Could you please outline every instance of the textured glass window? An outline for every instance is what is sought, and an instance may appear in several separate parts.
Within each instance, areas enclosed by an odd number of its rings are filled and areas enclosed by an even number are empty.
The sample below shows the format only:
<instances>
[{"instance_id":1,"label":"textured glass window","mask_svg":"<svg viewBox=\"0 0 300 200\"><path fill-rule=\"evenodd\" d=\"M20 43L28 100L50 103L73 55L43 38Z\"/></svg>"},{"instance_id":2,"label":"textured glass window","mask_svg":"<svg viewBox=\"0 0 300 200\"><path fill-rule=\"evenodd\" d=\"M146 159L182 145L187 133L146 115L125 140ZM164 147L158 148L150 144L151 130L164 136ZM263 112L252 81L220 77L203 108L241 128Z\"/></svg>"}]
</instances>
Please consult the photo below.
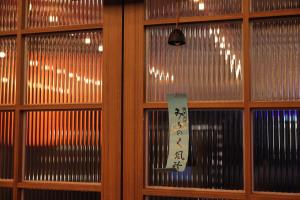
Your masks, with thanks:
<instances>
[{"instance_id":1,"label":"textured glass window","mask_svg":"<svg viewBox=\"0 0 300 200\"><path fill-rule=\"evenodd\" d=\"M189 139L189 157L185 171L181 172L163 169L166 165L168 153L169 137L168 112L165 110L148 110L146 113L146 132L148 139L148 184L152 186L192 187L197 188L204 188L227 189L239 190L243 189L243 122L242 111L210 110L190 110L189 113Z\"/></svg>"},{"instance_id":2,"label":"textured glass window","mask_svg":"<svg viewBox=\"0 0 300 200\"><path fill-rule=\"evenodd\" d=\"M6 188L0 188L0 199L3 200L13 200L12 189Z\"/></svg>"},{"instance_id":3,"label":"textured glass window","mask_svg":"<svg viewBox=\"0 0 300 200\"><path fill-rule=\"evenodd\" d=\"M79 103L96 103L101 102L102 96L102 64L103 57L102 32L94 31L96 32L79 32L58 34L31 36L26 38L26 78L27 82L26 93L26 103L31 104Z\"/></svg>"},{"instance_id":4,"label":"textured glass window","mask_svg":"<svg viewBox=\"0 0 300 200\"><path fill-rule=\"evenodd\" d=\"M12 179L13 177L13 154L14 134L14 112L0 112L0 164L1 162L0 171L0 179Z\"/></svg>"},{"instance_id":5,"label":"textured glass window","mask_svg":"<svg viewBox=\"0 0 300 200\"><path fill-rule=\"evenodd\" d=\"M285 192L300 192L300 135L299 128L300 110L255 110L253 113L253 138L254 174L254 189L258 191Z\"/></svg>"},{"instance_id":6,"label":"textured glass window","mask_svg":"<svg viewBox=\"0 0 300 200\"><path fill-rule=\"evenodd\" d=\"M7 0L5 1L1 1L0 6L0 31L5 31L12 30L16 29L17 19L17 0Z\"/></svg>"},{"instance_id":7,"label":"textured glass window","mask_svg":"<svg viewBox=\"0 0 300 200\"><path fill-rule=\"evenodd\" d=\"M14 37L1 37L0 40L0 105L7 104L14 104L15 102L16 85L15 84L16 68L15 64L16 58L16 41Z\"/></svg>"},{"instance_id":8,"label":"textured glass window","mask_svg":"<svg viewBox=\"0 0 300 200\"><path fill-rule=\"evenodd\" d=\"M89 192L61 191L56 191L36 190L25 190L24 192L24 196L23 200L101 200L101 196L100 193L93 192Z\"/></svg>"},{"instance_id":9,"label":"textured glass window","mask_svg":"<svg viewBox=\"0 0 300 200\"><path fill-rule=\"evenodd\" d=\"M240 22L229 22L231 23L196 24L182 25L181 27L186 36L186 45L178 47L168 45L168 37L174 26L157 26L146 28L146 101L165 101L167 93L187 93L189 100L242 100L243 96L243 75L242 42L242 31Z\"/></svg>"},{"instance_id":10,"label":"textured glass window","mask_svg":"<svg viewBox=\"0 0 300 200\"><path fill-rule=\"evenodd\" d=\"M26 112L25 145L25 180L32 180L82 182L99 182L101 179L101 172L100 168L101 158L101 112L94 110L81 111L76 110L72 111L46 111Z\"/></svg>"},{"instance_id":11,"label":"textured glass window","mask_svg":"<svg viewBox=\"0 0 300 200\"><path fill-rule=\"evenodd\" d=\"M199 0L195 1L191 0L182 0L178 1L172 0L146 0L146 19L165 18L172 18L176 17L177 9L177 5L180 10L180 16L206 16L238 14L242 12L242 0Z\"/></svg>"},{"instance_id":12,"label":"textured glass window","mask_svg":"<svg viewBox=\"0 0 300 200\"><path fill-rule=\"evenodd\" d=\"M292 17L290 18L285 18L262 20L256 20L251 23L251 52L252 84L252 99L259 101L269 100L286 101L300 100L300 21L300 17Z\"/></svg>"},{"instance_id":13,"label":"textured glass window","mask_svg":"<svg viewBox=\"0 0 300 200\"><path fill-rule=\"evenodd\" d=\"M216 198L196 198L180 197L156 197L152 196L150 197L146 197L145 200L228 200L230 199Z\"/></svg>"},{"instance_id":14,"label":"textured glass window","mask_svg":"<svg viewBox=\"0 0 300 200\"><path fill-rule=\"evenodd\" d=\"M276 10L295 9L300 8L300 0L251 0L251 9L253 12L268 11Z\"/></svg>"},{"instance_id":15,"label":"textured glass window","mask_svg":"<svg viewBox=\"0 0 300 200\"><path fill-rule=\"evenodd\" d=\"M46 0L27 0L26 15L26 26L30 28L34 28L54 26L67 25L79 25L100 23L102 19L102 8L103 0L63 0L65 1L58 0L54 0L50 1Z\"/></svg>"}]
</instances>

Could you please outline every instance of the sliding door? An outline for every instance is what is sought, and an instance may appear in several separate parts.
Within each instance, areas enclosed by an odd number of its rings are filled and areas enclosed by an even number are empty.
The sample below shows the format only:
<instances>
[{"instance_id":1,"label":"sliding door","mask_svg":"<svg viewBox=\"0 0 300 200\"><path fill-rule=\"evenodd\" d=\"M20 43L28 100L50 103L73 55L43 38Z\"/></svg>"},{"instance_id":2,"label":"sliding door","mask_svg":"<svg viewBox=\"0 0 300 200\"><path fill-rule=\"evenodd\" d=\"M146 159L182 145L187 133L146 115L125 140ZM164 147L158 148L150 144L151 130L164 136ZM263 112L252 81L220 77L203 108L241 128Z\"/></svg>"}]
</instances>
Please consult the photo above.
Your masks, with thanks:
<instances>
[{"instance_id":1,"label":"sliding door","mask_svg":"<svg viewBox=\"0 0 300 200\"><path fill-rule=\"evenodd\" d=\"M1 2L0 9L0 148L0 199L7 200L20 200L57 199L80 200L86 199L99 200L120 200L121 160L121 98L122 36L121 32L122 24L122 4L112 5L101 0L77 1L61 1L31 0L23 1L9 0Z\"/></svg>"},{"instance_id":2,"label":"sliding door","mask_svg":"<svg viewBox=\"0 0 300 200\"><path fill-rule=\"evenodd\" d=\"M287 1L231 0L222 1L206 0L163 1L155 0L147 0L125 4L125 34L124 71L125 75L124 122L124 167L123 172L124 200L149 200L252 199L300 199L299 190L300 186L299 139L299 98L300 68L299 61L300 2L296 0ZM189 140L187 165L183 172L166 168L169 152L169 122L167 94L183 94L188 97ZM167 41L171 31L177 27L185 34L186 44L182 46L170 46Z\"/></svg>"}]
</instances>

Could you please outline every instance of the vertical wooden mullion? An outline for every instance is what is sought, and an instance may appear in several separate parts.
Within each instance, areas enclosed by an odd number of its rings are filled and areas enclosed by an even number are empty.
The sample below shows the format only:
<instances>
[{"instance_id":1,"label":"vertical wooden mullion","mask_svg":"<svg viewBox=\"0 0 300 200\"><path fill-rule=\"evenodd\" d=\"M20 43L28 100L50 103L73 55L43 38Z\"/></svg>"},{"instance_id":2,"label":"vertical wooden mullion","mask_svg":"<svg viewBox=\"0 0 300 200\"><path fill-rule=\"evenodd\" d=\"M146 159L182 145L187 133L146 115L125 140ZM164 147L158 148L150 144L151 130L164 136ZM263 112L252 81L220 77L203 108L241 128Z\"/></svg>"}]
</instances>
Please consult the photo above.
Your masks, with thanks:
<instances>
[{"instance_id":1,"label":"vertical wooden mullion","mask_svg":"<svg viewBox=\"0 0 300 200\"><path fill-rule=\"evenodd\" d=\"M144 20L144 11L143 2L127 3L126 1L124 12L124 73L123 75L124 79L123 84L124 93L123 108L124 106L123 115L123 135L124 133L123 142L123 158L124 162L123 167L123 200L129 200L133 199L138 200L143 200L143 195L142 191L145 185L144 178L145 174L144 167L144 130L144 120L143 122L144 115L143 105L144 95L144 28L143 24Z\"/></svg>"},{"instance_id":2,"label":"vertical wooden mullion","mask_svg":"<svg viewBox=\"0 0 300 200\"><path fill-rule=\"evenodd\" d=\"M15 81L16 87L16 98L14 131L15 129L14 142L14 167L13 196L13 200L21 200L21 191L18 191L17 184L22 181L22 174L23 164L22 160L23 134L22 124L23 124L22 118L22 114L20 108L23 102L24 96L23 84L24 76L24 70L23 66L24 62L24 40L22 36L22 29L25 25L25 19L24 21L25 11L25 0L19 0L17 7L17 17L18 21L17 26L17 39L16 43L17 47L16 56L16 77Z\"/></svg>"},{"instance_id":3,"label":"vertical wooden mullion","mask_svg":"<svg viewBox=\"0 0 300 200\"><path fill-rule=\"evenodd\" d=\"M122 1L118 0L119 1L104 1L103 33L104 49L103 53L104 57L103 66L103 106L102 110L103 122L102 124L103 128L103 155L103 162L102 168L103 172L102 185L102 200L117 200L121 199L121 147L122 143L121 138L121 132L122 126L121 119L122 79L122 5Z\"/></svg>"},{"instance_id":4,"label":"vertical wooden mullion","mask_svg":"<svg viewBox=\"0 0 300 200\"><path fill-rule=\"evenodd\" d=\"M252 150L251 121L251 112L250 108L251 96L251 80L250 57L250 26L249 22L250 4L250 0L243 0L243 43L244 75L244 187L247 198L251 198L249 197L252 192Z\"/></svg>"}]
</instances>

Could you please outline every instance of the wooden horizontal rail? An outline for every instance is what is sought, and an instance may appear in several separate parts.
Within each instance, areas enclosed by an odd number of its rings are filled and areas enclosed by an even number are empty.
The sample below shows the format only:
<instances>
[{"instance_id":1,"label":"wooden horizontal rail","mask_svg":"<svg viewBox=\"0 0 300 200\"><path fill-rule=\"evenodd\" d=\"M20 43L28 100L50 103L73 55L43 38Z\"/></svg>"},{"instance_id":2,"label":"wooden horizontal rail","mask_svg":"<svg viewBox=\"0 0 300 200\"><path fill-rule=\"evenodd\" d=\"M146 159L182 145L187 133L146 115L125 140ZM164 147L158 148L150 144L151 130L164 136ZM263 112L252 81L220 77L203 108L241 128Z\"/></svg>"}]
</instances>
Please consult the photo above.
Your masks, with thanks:
<instances>
[{"instance_id":1,"label":"wooden horizontal rail","mask_svg":"<svg viewBox=\"0 0 300 200\"><path fill-rule=\"evenodd\" d=\"M80 191L97 192L101 192L102 190L102 188L101 183L86 183L66 182L58 182L40 181L24 181L22 182L17 184L17 187L21 189L29 189L48 190L55 190L74 191Z\"/></svg>"},{"instance_id":2,"label":"wooden horizontal rail","mask_svg":"<svg viewBox=\"0 0 300 200\"><path fill-rule=\"evenodd\" d=\"M22 105L18 108L22 111L40 111L59 110L89 110L102 109L102 104L100 103L96 104L56 104L38 105Z\"/></svg>"},{"instance_id":3,"label":"wooden horizontal rail","mask_svg":"<svg viewBox=\"0 0 300 200\"><path fill-rule=\"evenodd\" d=\"M277 10L265 12L258 12L250 13L250 16L248 16L252 19L259 18L268 18L272 17L289 16L293 16L300 15L300 9L290 9L288 10Z\"/></svg>"},{"instance_id":4,"label":"wooden horizontal rail","mask_svg":"<svg viewBox=\"0 0 300 200\"><path fill-rule=\"evenodd\" d=\"M17 35L17 31L15 30L11 31L0 31L0 35L1 37L4 36L16 36Z\"/></svg>"},{"instance_id":5,"label":"wooden horizontal rail","mask_svg":"<svg viewBox=\"0 0 300 200\"><path fill-rule=\"evenodd\" d=\"M242 102L195 102L191 101L188 103L188 107L193 109L194 108L206 108L204 109L211 108L216 108L220 109L224 108L224 109L228 108L233 109L233 108L240 109L244 107L244 103ZM168 108L168 106L167 102L157 102L153 103L144 103L143 106L144 109L164 109Z\"/></svg>"},{"instance_id":6,"label":"wooden horizontal rail","mask_svg":"<svg viewBox=\"0 0 300 200\"><path fill-rule=\"evenodd\" d=\"M0 179L0 187L11 188L14 186L14 181L10 179Z\"/></svg>"},{"instance_id":7,"label":"wooden horizontal rail","mask_svg":"<svg viewBox=\"0 0 300 200\"><path fill-rule=\"evenodd\" d=\"M250 104L250 108L254 109L255 108L300 108L300 102L298 101L294 101L296 102L251 102Z\"/></svg>"},{"instance_id":8,"label":"wooden horizontal rail","mask_svg":"<svg viewBox=\"0 0 300 200\"><path fill-rule=\"evenodd\" d=\"M300 194L298 193L281 193L263 192L255 192L249 196L252 197L249 199L258 200L264 200L268 199L277 200L300 200Z\"/></svg>"},{"instance_id":9,"label":"wooden horizontal rail","mask_svg":"<svg viewBox=\"0 0 300 200\"><path fill-rule=\"evenodd\" d=\"M241 20L243 19L243 15L241 14L237 15L233 15L215 16L202 16L184 17L180 17L179 22L180 23L195 23L200 22L219 21L237 20ZM164 18L160 19L155 19L145 20L144 23L145 26L161 25L166 24L176 24L177 20L176 18Z\"/></svg>"},{"instance_id":10,"label":"wooden horizontal rail","mask_svg":"<svg viewBox=\"0 0 300 200\"><path fill-rule=\"evenodd\" d=\"M0 111L14 111L15 110L16 106L12 105L0 105Z\"/></svg>"},{"instance_id":11,"label":"wooden horizontal rail","mask_svg":"<svg viewBox=\"0 0 300 200\"><path fill-rule=\"evenodd\" d=\"M245 199L247 194L243 191L223 190L205 189L185 188L162 187L148 187L144 189L143 190L143 195L148 196L155 196L176 197L189 197L194 198L192 197L212 198L217 198L238 199Z\"/></svg>"},{"instance_id":12,"label":"wooden horizontal rail","mask_svg":"<svg viewBox=\"0 0 300 200\"><path fill-rule=\"evenodd\" d=\"M25 29L21 30L21 33L25 35L31 34L46 33L64 32L77 31L92 30L101 29L103 28L103 24L101 23L102 24L97 24L79 25L61 26L57 26L41 28L33 28Z\"/></svg>"}]
</instances>

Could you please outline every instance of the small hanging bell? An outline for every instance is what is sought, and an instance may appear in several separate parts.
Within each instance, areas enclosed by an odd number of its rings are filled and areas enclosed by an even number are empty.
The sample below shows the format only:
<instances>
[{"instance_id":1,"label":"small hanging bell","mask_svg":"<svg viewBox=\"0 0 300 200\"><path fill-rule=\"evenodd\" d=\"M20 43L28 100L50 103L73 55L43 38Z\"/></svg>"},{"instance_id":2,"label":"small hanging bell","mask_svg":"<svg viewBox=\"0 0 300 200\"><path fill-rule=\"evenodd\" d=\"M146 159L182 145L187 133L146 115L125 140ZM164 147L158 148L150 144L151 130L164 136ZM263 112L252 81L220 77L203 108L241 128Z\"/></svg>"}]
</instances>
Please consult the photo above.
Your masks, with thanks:
<instances>
[{"instance_id":1,"label":"small hanging bell","mask_svg":"<svg viewBox=\"0 0 300 200\"><path fill-rule=\"evenodd\" d=\"M168 44L175 46L181 46L187 43L185 41L185 36L183 32L180 29L176 28L170 33L168 40Z\"/></svg>"}]
</instances>

